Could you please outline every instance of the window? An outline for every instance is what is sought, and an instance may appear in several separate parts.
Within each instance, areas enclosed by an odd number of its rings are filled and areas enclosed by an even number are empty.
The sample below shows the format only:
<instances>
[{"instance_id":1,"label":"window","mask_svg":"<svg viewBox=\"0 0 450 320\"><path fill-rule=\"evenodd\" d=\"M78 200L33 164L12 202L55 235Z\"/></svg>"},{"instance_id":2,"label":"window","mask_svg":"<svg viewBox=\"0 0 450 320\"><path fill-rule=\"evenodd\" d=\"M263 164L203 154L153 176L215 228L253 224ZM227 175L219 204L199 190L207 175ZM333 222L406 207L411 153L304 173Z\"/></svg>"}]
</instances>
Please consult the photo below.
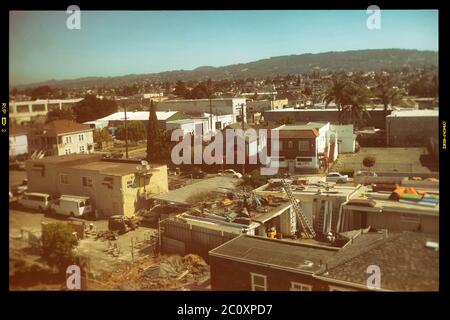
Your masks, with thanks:
<instances>
[{"instance_id":1,"label":"window","mask_svg":"<svg viewBox=\"0 0 450 320\"><path fill-rule=\"evenodd\" d=\"M58 139L58 144L62 144L62 137L60 136L58 136L58 137L57 141Z\"/></svg>"},{"instance_id":2,"label":"window","mask_svg":"<svg viewBox=\"0 0 450 320\"><path fill-rule=\"evenodd\" d=\"M93 184L92 179L93 178L85 176L83 177L82 178L82 186L87 187L92 187Z\"/></svg>"},{"instance_id":3,"label":"window","mask_svg":"<svg viewBox=\"0 0 450 320\"><path fill-rule=\"evenodd\" d=\"M296 158L297 162L312 162L312 158L298 157Z\"/></svg>"},{"instance_id":4,"label":"window","mask_svg":"<svg viewBox=\"0 0 450 320\"><path fill-rule=\"evenodd\" d=\"M280 140L279 143L279 151L282 151L283 147L283 141Z\"/></svg>"},{"instance_id":5,"label":"window","mask_svg":"<svg viewBox=\"0 0 450 320\"><path fill-rule=\"evenodd\" d=\"M69 148L70 149L65 149L65 154L68 155L66 154L71 154L71 149Z\"/></svg>"},{"instance_id":6,"label":"window","mask_svg":"<svg viewBox=\"0 0 450 320\"><path fill-rule=\"evenodd\" d=\"M32 105L32 111L35 112L40 112L45 111L45 105Z\"/></svg>"},{"instance_id":7,"label":"window","mask_svg":"<svg viewBox=\"0 0 450 320\"><path fill-rule=\"evenodd\" d=\"M293 148L293 141L288 141L288 148L291 149Z\"/></svg>"},{"instance_id":8,"label":"window","mask_svg":"<svg viewBox=\"0 0 450 320\"><path fill-rule=\"evenodd\" d=\"M291 282L290 292L291 291L312 291L312 285L305 284L297 282Z\"/></svg>"},{"instance_id":9,"label":"window","mask_svg":"<svg viewBox=\"0 0 450 320\"><path fill-rule=\"evenodd\" d=\"M250 273L251 275L251 285L252 291L267 291L267 276L259 274L254 273Z\"/></svg>"},{"instance_id":10,"label":"window","mask_svg":"<svg viewBox=\"0 0 450 320\"><path fill-rule=\"evenodd\" d=\"M85 135L81 134L77 137L79 137L79 141L84 141L84 136Z\"/></svg>"},{"instance_id":11,"label":"window","mask_svg":"<svg viewBox=\"0 0 450 320\"><path fill-rule=\"evenodd\" d=\"M68 137L65 137L65 143L71 143L72 141L70 136L66 136Z\"/></svg>"},{"instance_id":12,"label":"window","mask_svg":"<svg viewBox=\"0 0 450 320\"><path fill-rule=\"evenodd\" d=\"M68 175L66 174L60 174L60 183L63 184L68 184Z\"/></svg>"},{"instance_id":13,"label":"window","mask_svg":"<svg viewBox=\"0 0 450 320\"><path fill-rule=\"evenodd\" d=\"M80 152L84 152L85 150L84 146L80 146Z\"/></svg>"},{"instance_id":14,"label":"window","mask_svg":"<svg viewBox=\"0 0 450 320\"><path fill-rule=\"evenodd\" d=\"M309 141L307 140L300 140L299 143L299 151L309 151Z\"/></svg>"}]
</instances>

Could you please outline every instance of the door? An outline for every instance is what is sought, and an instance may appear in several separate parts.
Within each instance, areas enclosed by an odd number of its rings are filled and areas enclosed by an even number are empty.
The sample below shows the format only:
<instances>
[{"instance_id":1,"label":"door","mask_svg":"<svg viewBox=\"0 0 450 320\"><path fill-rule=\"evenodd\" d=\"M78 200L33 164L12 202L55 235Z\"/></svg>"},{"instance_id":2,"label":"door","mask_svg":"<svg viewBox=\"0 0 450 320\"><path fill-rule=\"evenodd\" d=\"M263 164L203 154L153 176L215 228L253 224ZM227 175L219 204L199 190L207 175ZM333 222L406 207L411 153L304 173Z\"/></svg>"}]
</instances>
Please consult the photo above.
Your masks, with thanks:
<instances>
[{"instance_id":1,"label":"door","mask_svg":"<svg viewBox=\"0 0 450 320\"><path fill-rule=\"evenodd\" d=\"M295 173L295 160L288 160L288 165L289 173L291 173L291 174Z\"/></svg>"}]
</instances>

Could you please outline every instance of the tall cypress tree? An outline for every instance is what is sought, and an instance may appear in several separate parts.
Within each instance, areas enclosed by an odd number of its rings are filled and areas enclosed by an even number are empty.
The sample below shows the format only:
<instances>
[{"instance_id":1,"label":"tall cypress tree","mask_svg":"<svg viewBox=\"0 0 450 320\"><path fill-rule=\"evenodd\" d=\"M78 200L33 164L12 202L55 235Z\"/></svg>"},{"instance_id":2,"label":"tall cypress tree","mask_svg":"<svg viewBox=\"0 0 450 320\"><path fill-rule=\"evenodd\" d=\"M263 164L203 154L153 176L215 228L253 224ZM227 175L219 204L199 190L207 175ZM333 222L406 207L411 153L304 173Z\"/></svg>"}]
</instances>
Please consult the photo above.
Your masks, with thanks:
<instances>
[{"instance_id":1,"label":"tall cypress tree","mask_svg":"<svg viewBox=\"0 0 450 320\"><path fill-rule=\"evenodd\" d=\"M161 152L159 143L160 137L160 132L156 113L154 105L152 99L151 101L150 108L148 125L147 132L147 161L153 161L160 158L160 154Z\"/></svg>"}]
</instances>

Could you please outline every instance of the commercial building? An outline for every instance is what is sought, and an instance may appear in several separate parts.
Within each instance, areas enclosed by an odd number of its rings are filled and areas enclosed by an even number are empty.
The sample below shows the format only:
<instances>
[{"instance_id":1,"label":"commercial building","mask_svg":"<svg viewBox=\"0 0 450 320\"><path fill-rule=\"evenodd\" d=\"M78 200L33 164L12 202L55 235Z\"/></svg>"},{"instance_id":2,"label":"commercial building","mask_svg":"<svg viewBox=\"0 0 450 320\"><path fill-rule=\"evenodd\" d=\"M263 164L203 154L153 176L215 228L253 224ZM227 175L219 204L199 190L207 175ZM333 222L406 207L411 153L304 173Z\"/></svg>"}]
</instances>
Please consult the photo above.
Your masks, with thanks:
<instances>
[{"instance_id":1,"label":"commercial building","mask_svg":"<svg viewBox=\"0 0 450 320\"><path fill-rule=\"evenodd\" d=\"M214 115L224 115L233 114L233 124L241 116L243 108L244 119L246 119L246 98L221 98L219 99L197 99L175 100L168 100L160 102L156 102L156 111L179 111L188 114L197 114L200 112L207 113L211 113ZM214 123L211 127L215 127Z\"/></svg>"},{"instance_id":2,"label":"commercial building","mask_svg":"<svg viewBox=\"0 0 450 320\"><path fill-rule=\"evenodd\" d=\"M92 127L92 128L99 129L107 127L116 127L123 124L125 120L125 111L120 111L107 116L91 121L83 123ZM174 111L162 112L157 111L156 114L158 122L161 128L166 128L166 122L190 118L181 112ZM127 111L127 121L142 121L145 125L148 123L149 115L149 111Z\"/></svg>"},{"instance_id":3,"label":"commercial building","mask_svg":"<svg viewBox=\"0 0 450 320\"><path fill-rule=\"evenodd\" d=\"M304 124L310 122L329 122L332 124L340 124L340 113L337 108L323 109L303 109L285 108L287 109L272 110L263 112L263 119L270 124L276 124L285 119L290 119L293 123ZM383 109L370 110L370 109L367 111L370 116L365 119L365 126L372 126L383 130L385 126L385 117Z\"/></svg>"},{"instance_id":4,"label":"commercial building","mask_svg":"<svg viewBox=\"0 0 450 320\"><path fill-rule=\"evenodd\" d=\"M122 215L131 216L146 203L146 201L157 195L168 191L167 165L141 165L139 161L102 159L101 155L95 154L84 155L79 153L67 155L46 157L38 160L27 160L26 167L28 182L28 190L32 192L41 192L56 195L64 194L91 197L97 218L115 215Z\"/></svg>"},{"instance_id":5,"label":"commercial building","mask_svg":"<svg viewBox=\"0 0 450 320\"><path fill-rule=\"evenodd\" d=\"M46 124L42 128L37 128L29 132L28 137L28 147L30 155L35 152L46 154L46 156L70 154L75 153L89 153L94 151L93 130L89 125L81 124L68 120L55 120Z\"/></svg>"},{"instance_id":6,"label":"commercial building","mask_svg":"<svg viewBox=\"0 0 450 320\"><path fill-rule=\"evenodd\" d=\"M35 117L46 116L49 111L56 109L60 109L60 110L72 108L76 103L83 100L81 97L77 99L40 99L33 101L11 101L9 107L10 114L10 118L14 123L20 124L32 121Z\"/></svg>"},{"instance_id":7,"label":"commercial building","mask_svg":"<svg viewBox=\"0 0 450 320\"><path fill-rule=\"evenodd\" d=\"M305 216L309 221L317 234L325 234L331 231L338 232L339 218L342 213L342 205L357 195L361 186L345 185L340 185L332 183L327 184L315 177L308 178L304 177L292 181L292 193L295 199L300 200L303 212ZM252 191L259 196L285 197L285 192L279 179L273 179L268 183Z\"/></svg>"},{"instance_id":8,"label":"commercial building","mask_svg":"<svg viewBox=\"0 0 450 320\"><path fill-rule=\"evenodd\" d=\"M438 110L405 110L403 111L393 111L390 115L386 117L386 131L387 145L395 147L418 146L424 146L429 142L431 138L438 140L439 136L439 117Z\"/></svg>"},{"instance_id":9,"label":"commercial building","mask_svg":"<svg viewBox=\"0 0 450 320\"><path fill-rule=\"evenodd\" d=\"M439 246L437 237L420 233L404 232L389 235L369 230L360 230L356 232L346 234L347 242L340 246L325 246L303 242L279 240L246 235L241 235L210 251L211 283L212 290L229 291L352 291L439 291L439 253L435 248ZM381 270L380 283L368 279L374 271Z\"/></svg>"},{"instance_id":10,"label":"commercial building","mask_svg":"<svg viewBox=\"0 0 450 320\"><path fill-rule=\"evenodd\" d=\"M377 229L386 229L390 231L411 231L420 232L437 235L439 234L439 192L437 189L427 190L420 190L431 196L430 200L420 201L397 199L392 199L392 193L380 191L374 192L372 187L361 187L351 200L342 204L342 215L340 225L337 231L343 231L369 227L370 226Z\"/></svg>"}]
</instances>

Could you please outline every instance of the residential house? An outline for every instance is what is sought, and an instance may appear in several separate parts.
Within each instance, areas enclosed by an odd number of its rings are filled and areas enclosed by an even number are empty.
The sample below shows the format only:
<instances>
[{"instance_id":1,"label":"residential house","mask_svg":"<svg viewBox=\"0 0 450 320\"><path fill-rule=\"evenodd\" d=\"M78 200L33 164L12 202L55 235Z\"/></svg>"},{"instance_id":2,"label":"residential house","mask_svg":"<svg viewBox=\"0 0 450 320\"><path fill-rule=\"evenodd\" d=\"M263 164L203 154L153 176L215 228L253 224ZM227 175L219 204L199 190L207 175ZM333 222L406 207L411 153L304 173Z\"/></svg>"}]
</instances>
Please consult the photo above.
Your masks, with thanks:
<instances>
[{"instance_id":1,"label":"residential house","mask_svg":"<svg viewBox=\"0 0 450 320\"><path fill-rule=\"evenodd\" d=\"M47 156L77 153L90 153L94 151L93 130L89 125L81 124L68 120L55 120L46 124L41 127L29 132L28 139L28 143L29 153L42 152Z\"/></svg>"}]
</instances>

